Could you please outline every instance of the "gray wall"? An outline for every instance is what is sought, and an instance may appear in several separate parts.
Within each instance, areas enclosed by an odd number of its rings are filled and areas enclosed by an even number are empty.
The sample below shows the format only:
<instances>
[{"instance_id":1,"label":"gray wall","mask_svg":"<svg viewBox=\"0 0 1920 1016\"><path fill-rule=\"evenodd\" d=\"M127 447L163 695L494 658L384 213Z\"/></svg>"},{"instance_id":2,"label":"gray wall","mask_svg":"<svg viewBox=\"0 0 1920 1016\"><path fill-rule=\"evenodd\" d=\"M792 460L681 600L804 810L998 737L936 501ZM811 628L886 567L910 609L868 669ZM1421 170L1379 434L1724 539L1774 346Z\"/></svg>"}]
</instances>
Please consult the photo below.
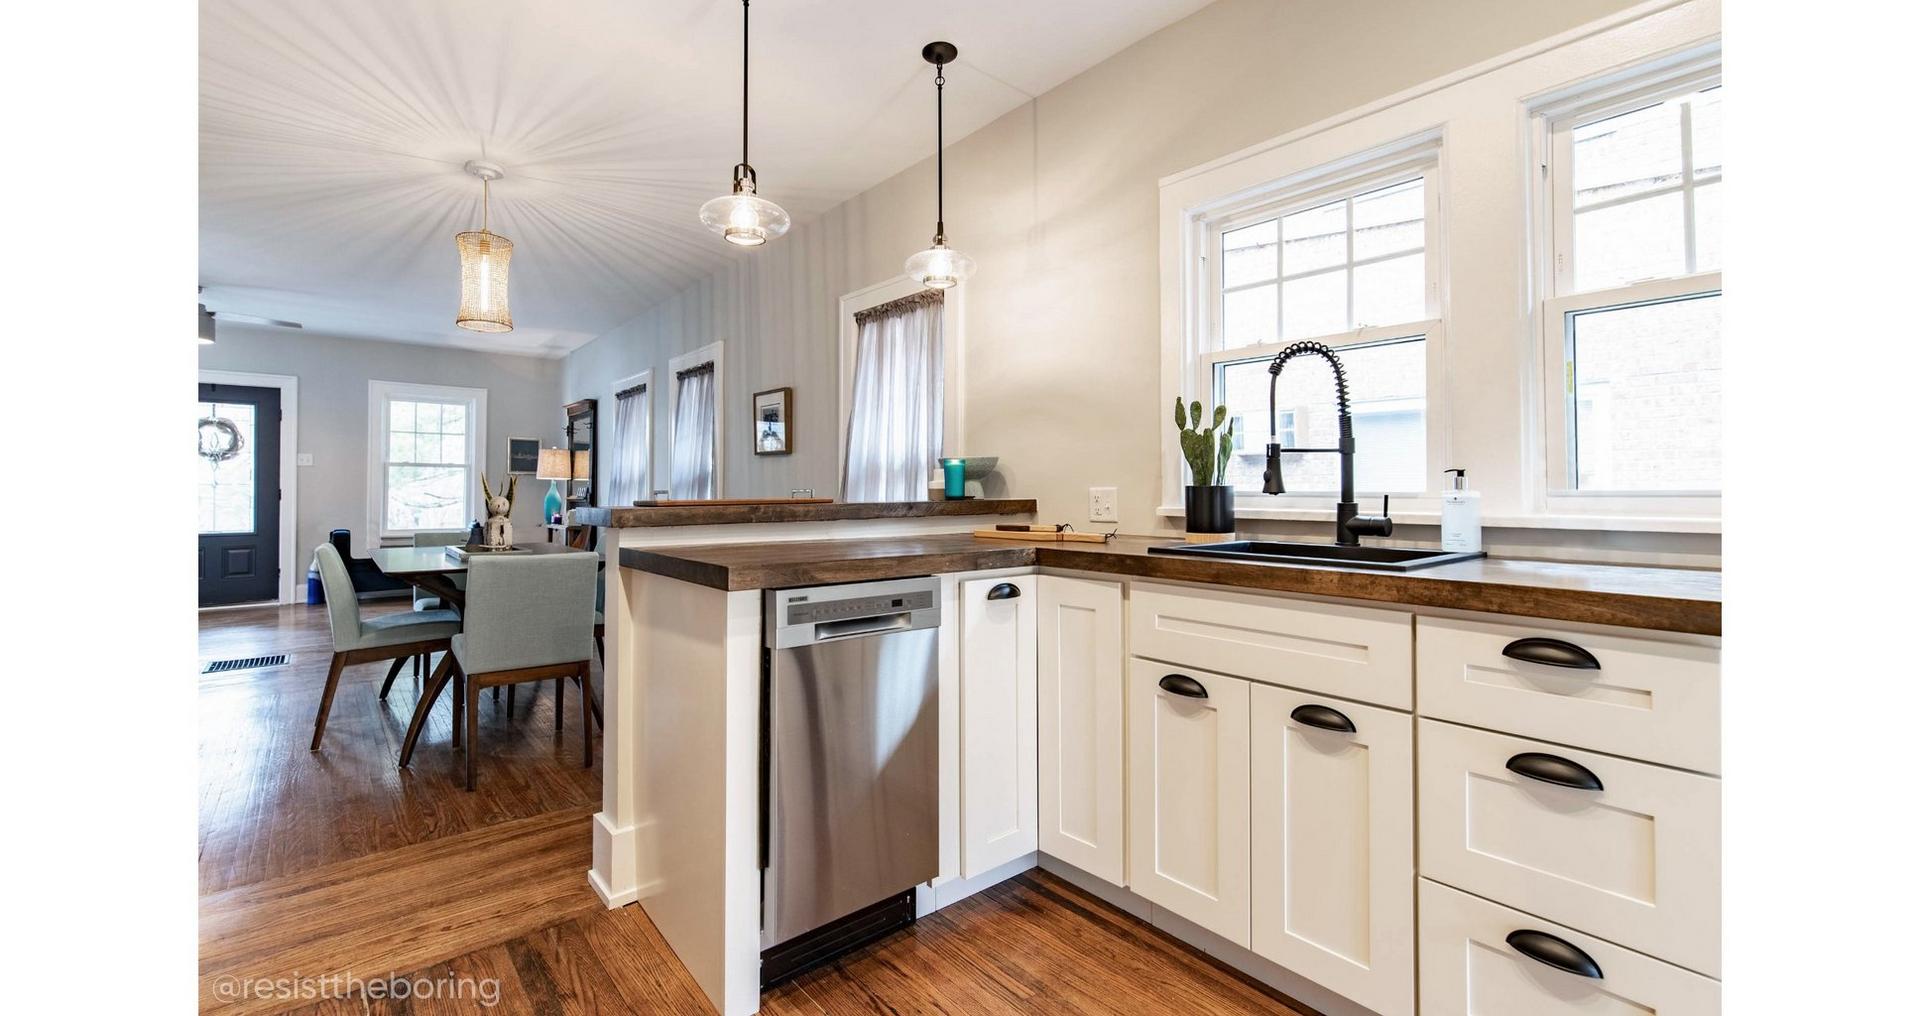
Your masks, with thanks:
<instances>
[{"instance_id":1,"label":"gray wall","mask_svg":"<svg viewBox=\"0 0 1920 1016\"><path fill-rule=\"evenodd\" d=\"M1132 46L949 147L946 163L948 225L953 244L978 259L980 271L966 286L966 419L957 452L998 456L1008 492L1039 498L1039 517L1085 525L1088 486L1118 485L1121 528L1130 533L1171 532L1180 521L1157 518L1160 464L1158 200L1158 179L1630 6L1628 0L1369 0L1222 0ZM669 357L720 338L726 342L727 496L781 496L794 486L837 489L838 297L901 274L904 257L927 244L935 211L932 159L871 188L763 249L737 253L737 263L595 340L568 357L563 378L566 395L608 397L616 380L651 366L660 392ZM1490 550L1516 554L1715 564L1718 536L1567 533L1539 530L1488 533ZM782 385L795 386L797 452L789 458L751 456L745 424L749 392ZM655 453L665 449L665 398L655 398ZM1326 525L1249 524L1248 530L1324 532ZM949 89L967 87L965 56L949 75ZM776 167L760 167L772 198L778 200Z\"/></svg>"},{"instance_id":2,"label":"gray wall","mask_svg":"<svg viewBox=\"0 0 1920 1016\"><path fill-rule=\"evenodd\" d=\"M364 554L367 547L368 380L382 380L488 389L486 472L490 480L506 476L508 437L538 438L547 447L562 443L564 426L558 360L512 355L494 355L391 342L349 339L289 330L221 324L215 345L200 347L199 366L206 369L292 375L299 379L298 449L282 449L287 458L303 452L314 455L314 465L298 469L296 561L282 564L304 574L312 551L332 528L351 528L355 552ZM512 516L522 539L536 538L546 486L527 477L519 484Z\"/></svg>"}]
</instances>

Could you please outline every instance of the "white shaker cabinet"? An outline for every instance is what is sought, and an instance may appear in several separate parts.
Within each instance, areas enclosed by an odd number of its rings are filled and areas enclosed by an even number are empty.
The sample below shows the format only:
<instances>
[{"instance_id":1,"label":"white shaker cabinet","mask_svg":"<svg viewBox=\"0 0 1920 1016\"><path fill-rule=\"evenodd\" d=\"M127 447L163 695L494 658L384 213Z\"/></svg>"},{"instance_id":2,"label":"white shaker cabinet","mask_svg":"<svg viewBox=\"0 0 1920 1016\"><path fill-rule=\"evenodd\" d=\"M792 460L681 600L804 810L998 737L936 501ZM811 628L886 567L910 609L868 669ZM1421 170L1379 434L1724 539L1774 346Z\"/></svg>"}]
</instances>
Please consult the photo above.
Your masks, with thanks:
<instances>
[{"instance_id":1,"label":"white shaker cabinet","mask_svg":"<svg viewBox=\"0 0 1920 1016\"><path fill-rule=\"evenodd\" d=\"M1245 948L1249 940L1249 681L1192 668L1133 658L1129 670L1129 832L1127 849L1131 889L1138 895Z\"/></svg>"},{"instance_id":2,"label":"white shaker cabinet","mask_svg":"<svg viewBox=\"0 0 1920 1016\"><path fill-rule=\"evenodd\" d=\"M1415 990L1414 744L1412 718L1406 714L1286 688L1258 685L1252 687L1251 894L1251 950L1385 1016L1413 1016Z\"/></svg>"},{"instance_id":3,"label":"white shaker cabinet","mask_svg":"<svg viewBox=\"0 0 1920 1016\"><path fill-rule=\"evenodd\" d=\"M1036 575L971 579L959 583L960 637L960 876L970 878L1037 850L1037 720Z\"/></svg>"},{"instance_id":4,"label":"white shaker cabinet","mask_svg":"<svg viewBox=\"0 0 1920 1016\"><path fill-rule=\"evenodd\" d=\"M1046 575L1038 578L1038 777L1039 849L1115 885L1125 884L1125 709L1124 600L1119 582Z\"/></svg>"}]
</instances>

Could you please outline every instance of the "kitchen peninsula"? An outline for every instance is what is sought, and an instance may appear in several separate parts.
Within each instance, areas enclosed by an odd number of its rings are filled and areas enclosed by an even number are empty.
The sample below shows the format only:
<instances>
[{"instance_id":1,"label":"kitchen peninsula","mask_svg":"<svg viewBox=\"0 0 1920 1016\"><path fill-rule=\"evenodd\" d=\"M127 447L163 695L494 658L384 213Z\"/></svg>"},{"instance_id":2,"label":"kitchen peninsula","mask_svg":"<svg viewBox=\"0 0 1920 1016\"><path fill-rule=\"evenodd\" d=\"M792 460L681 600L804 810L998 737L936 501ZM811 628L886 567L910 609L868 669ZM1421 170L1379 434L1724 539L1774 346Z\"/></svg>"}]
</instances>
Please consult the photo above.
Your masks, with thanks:
<instances>
[{"instance_id":1,"label":"kitchen peninsula","mask_svg":"<svg viewBox=\"0 0 1920 1016\"><path fill-rule=\"evenodd\" d=\"M637 899L724 1016L755 1012L761 987L761 751L764 590L935 576L938 584L939 876L916 891L922 915L1038 864L1325 1013L1413 1013L1417 999L1456 994L1468 976L1527 1009L1535 991L1589 990L1536 984L1528 969L1454 969L1493 954L1469 947L1518 920L1579 948L1608 974L1601 989L1662 1011L1708 1011L1718 1000L1719 573L1486 558L1397 575L1346 567L1211 561L1146 552L1164 540L1125 536L1104 544L1017 544L946 532L697 545L621 539L615 572L625 632L610 682L623 690L628 738L608 730L607 779L631 792L631 836L605 840L631 853L602 858L607 815L596 828L596 886L611 904ZM604 859L632 872L627 894L606 893ZM1414 942L1433 960L1415 972Z\"/></svg>"}]
</instances>

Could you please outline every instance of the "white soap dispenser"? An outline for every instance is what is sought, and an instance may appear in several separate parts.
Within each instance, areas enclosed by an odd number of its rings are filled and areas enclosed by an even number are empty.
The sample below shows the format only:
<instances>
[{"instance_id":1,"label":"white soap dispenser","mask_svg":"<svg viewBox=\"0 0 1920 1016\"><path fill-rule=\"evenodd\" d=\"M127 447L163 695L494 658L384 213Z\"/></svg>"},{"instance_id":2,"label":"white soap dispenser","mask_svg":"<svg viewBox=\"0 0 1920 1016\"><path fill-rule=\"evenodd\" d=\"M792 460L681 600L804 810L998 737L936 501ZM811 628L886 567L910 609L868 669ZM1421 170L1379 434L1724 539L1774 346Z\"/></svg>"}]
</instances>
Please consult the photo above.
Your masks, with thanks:
<instances>
[{"instance_id":1,"label":"white soap dispenser","mask_svg":"<svg viewBox=\"0 0 1920 1016\"><path fill-rule=\"evenodd\" d=\"M1465 469L1449 469L1444 471L1449 480L1442 494L1441 533L1441 546L1444 551L1476 553L1482 551L1480 493L1467 489Z\"/></svg>"}]
</instances>

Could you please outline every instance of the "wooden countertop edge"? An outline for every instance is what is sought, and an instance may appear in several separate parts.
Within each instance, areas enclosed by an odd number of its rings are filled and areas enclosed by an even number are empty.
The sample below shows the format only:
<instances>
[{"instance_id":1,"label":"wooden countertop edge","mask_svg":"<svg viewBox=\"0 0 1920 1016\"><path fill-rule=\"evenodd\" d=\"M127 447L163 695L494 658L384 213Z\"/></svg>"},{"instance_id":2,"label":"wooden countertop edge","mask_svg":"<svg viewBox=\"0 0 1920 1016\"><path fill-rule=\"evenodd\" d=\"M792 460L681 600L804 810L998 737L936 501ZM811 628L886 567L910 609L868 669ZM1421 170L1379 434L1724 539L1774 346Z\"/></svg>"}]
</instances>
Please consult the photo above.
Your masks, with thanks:
<instances>
[{"instance_id":1,"label":"wooden countertop edge","mask_svg":"<svg viewBox=\"0 0 1920 1016\"><path fill-rule=\"evenodd\" d=\"M821 504L786 504L630 507L603 506L574 509L571 516L577 524L617 528L645 528L700 525L862 520L871 519L1008 515L1032 515L1038 510L1035 499L1007 498L975 498L963 500L918 502L865 502Z\"/></svg>"},{"instance_id":2,"label":"wooden countertop edge","mask_svg":"<svg viewBox=\"0 0 1920 1016\"><path fill-rule=\"evenodd\" d=\"M690 548L621 548L620 565L720 590L735 591L861 581L998 568L1038 566L1072 571L1319 596L1409 607L1427 607L1712 636L1721 634L1721 604L1718 600L1421 575L1264 564L1245 565L1167 557L1090 552L1047 545L1012 544L792 562L726 564L678 554Z\"/></svg>"}]
</instances>

